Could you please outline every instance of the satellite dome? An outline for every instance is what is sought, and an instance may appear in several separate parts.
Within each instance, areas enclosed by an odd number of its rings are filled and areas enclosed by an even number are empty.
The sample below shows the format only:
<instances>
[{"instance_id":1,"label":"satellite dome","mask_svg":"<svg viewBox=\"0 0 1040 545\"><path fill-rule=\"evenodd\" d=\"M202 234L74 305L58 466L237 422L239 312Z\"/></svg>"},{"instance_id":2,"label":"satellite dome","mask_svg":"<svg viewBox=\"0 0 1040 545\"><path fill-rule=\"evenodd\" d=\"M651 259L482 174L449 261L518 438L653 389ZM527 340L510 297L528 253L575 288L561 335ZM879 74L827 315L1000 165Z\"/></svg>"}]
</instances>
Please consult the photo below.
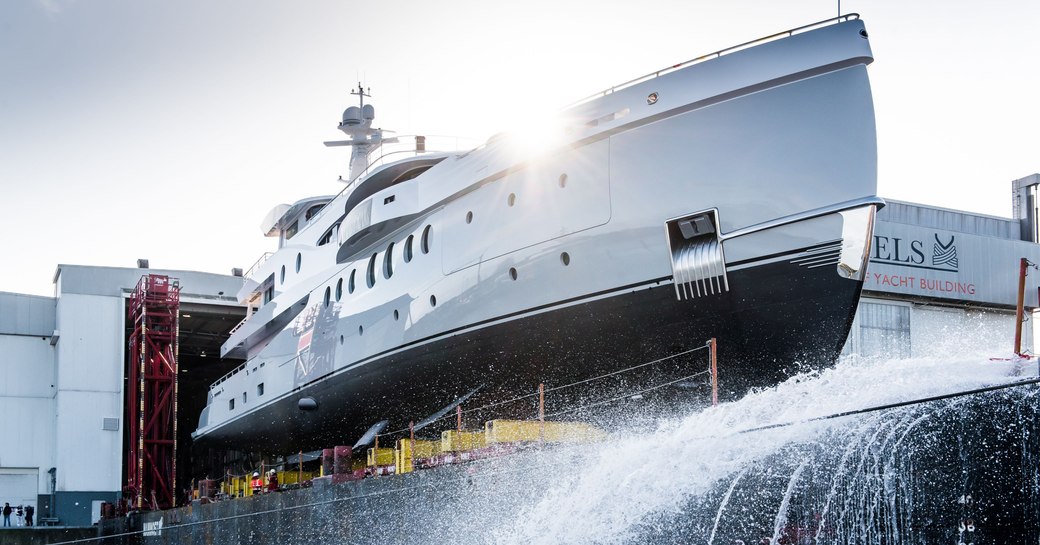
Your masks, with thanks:
<instances>
[{"instance_id":1,"label":"satellite dome","mask_svg":"<svg viewBox=\"0 0 1040 545\"><path fill-rule=\"evenodd\" d=\"M362 115L363 119L369 121L373 120L375 115L374 108L371 104L367 104L362 107Z\"/></svg>"},{"instance_id":2,"label":"satellite dome","mask_svg":"<svg viewBox=\"0 0 1040 545\"><path fill-rule=\"evenodd\" d=\"M356 106L351 106L346 109L343 114L342 123L343 125L352 126L362 124L362 113L360 108Z\"/></svg>"}]
</instances>

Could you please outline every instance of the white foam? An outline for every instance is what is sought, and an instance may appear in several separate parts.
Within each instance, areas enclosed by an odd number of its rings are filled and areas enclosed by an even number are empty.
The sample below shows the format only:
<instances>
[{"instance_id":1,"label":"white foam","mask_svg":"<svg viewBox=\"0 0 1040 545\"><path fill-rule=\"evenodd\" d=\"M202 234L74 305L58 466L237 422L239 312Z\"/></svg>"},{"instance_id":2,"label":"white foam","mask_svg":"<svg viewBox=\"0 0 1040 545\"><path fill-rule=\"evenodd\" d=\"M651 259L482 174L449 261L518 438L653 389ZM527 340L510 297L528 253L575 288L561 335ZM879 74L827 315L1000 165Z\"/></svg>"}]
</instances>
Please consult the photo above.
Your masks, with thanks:
<instances>
[{"instance_id":1,"label":"white foam","mask_svg":"<svg viewBox=\"0 0 1040 545\"><path fill-rule=\"evenodd\" d=\"M813 418L1021 380L1021 367L1009 359L997 361L975 354L936 358L919 358L878 361L849 358L824 371L797 376L775 387L751 393L739 401L658 423L657 429L629 434L609 441L565 475L505 527L492 530L497 543L619 543L630 539L635 528L651 515L678 511L690 497L707 493L722 479L735 475L791 443L816 440L833 427L847 425L859 416L807 422ZM740 432L768 424L800 423L748 433ZM1026 372L1036 375L1035 361ZM725 380L725 370L720 370L721 380Z\"/></svg>"}]
</instances>

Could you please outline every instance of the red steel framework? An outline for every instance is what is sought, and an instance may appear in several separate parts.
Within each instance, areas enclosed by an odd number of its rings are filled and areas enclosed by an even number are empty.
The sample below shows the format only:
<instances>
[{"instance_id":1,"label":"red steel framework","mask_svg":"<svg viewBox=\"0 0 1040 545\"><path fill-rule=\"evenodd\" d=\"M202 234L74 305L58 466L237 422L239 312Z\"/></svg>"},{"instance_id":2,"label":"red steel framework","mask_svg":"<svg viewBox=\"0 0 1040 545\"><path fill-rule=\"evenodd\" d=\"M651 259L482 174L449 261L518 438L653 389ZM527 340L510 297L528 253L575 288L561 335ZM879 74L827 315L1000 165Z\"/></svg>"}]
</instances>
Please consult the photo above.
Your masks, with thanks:
<instances>
[{"instance_id":1,"label":"red steel framework","mask_svg":"<svg viewBox=\"0 0 1040 545\"><path fill-rule=\"evenodd\" d=\"M179 286L177 280L163 275L148 274L142 277L129 299L128 318L133 329L129 336L128 382L126 395L128 439L125 493L131 509L167 509L175 506L177 411L177 393L179 314Z\"/></svg>"}]
</instances>

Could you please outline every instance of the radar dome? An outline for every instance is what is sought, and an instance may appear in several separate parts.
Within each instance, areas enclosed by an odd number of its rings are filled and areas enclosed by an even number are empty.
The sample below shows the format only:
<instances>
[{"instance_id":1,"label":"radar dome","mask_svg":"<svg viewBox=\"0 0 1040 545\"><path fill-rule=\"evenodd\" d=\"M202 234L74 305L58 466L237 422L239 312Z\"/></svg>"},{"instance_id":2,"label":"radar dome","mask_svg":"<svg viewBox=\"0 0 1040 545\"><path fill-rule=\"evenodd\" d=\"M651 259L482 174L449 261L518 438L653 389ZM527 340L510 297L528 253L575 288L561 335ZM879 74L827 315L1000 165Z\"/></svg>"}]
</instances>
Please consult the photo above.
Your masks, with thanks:
<instances>
[{"instance_id":1,"label":"radar dome","mask_svg":"<svg viewBox=\"0 0 1040 545\"><path fill-rule=\"evenodd\" d=\"M360 108L356 106L351 106L346 109L343 114L342 123L344 125L352 126L361 124L362 120L362 113Z\"/></svg>"},{"instance_id":2,"label":"radar dome","mask_svg":"<svg viewBox=\"0 0 1040 545\"><path fill-rule=\"evenodd\" d=\"M375 114L374 113L374 108L371 104L367 104L362 107L362 115L363 119L370 121L374 119Z\"/></svg>"}]
</instances>

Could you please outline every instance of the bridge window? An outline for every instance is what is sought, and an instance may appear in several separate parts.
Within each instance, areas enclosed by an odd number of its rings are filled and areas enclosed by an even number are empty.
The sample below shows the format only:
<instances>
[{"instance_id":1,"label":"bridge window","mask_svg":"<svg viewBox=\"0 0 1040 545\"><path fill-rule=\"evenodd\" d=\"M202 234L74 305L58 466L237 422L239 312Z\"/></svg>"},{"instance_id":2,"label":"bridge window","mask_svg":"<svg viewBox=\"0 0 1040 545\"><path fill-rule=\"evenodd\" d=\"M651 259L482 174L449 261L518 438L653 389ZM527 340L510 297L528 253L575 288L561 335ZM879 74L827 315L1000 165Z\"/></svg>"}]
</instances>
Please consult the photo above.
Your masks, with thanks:
<instances>
[{"instance_id":1,"label":"bridge window","mask_svg":"<svg viewBox=\"0 0 1040 545\"><path fill-rule=\"evenodd\" d=\"M326 203L323 204L312 206L308 209L305 215L305 220L309 220L316 215L325 207Z\"/></svg>"},{"instance_id":2,"label":"bridge window","mask_svg":"<svg viewBox=\"0 0 1040 545\"><path fill-rule=\"evenodd\" d=\"M299 229L298 225L298 221L291 224L284 232L284 238L287 240L292 238L297 233Z\"/></svg>"},{"instance_id":3,"label":"bridge window","mask_svg":"<svg viewBox=\"0 0 1040 545\"><path fill-rule=\"evenodd\" d=\"M337 224L332 225L319 240L317 243L317 246L322 246L331 242L337 238L340 225L340 223L335 223Z\"/></svg>"}]
</instances>

